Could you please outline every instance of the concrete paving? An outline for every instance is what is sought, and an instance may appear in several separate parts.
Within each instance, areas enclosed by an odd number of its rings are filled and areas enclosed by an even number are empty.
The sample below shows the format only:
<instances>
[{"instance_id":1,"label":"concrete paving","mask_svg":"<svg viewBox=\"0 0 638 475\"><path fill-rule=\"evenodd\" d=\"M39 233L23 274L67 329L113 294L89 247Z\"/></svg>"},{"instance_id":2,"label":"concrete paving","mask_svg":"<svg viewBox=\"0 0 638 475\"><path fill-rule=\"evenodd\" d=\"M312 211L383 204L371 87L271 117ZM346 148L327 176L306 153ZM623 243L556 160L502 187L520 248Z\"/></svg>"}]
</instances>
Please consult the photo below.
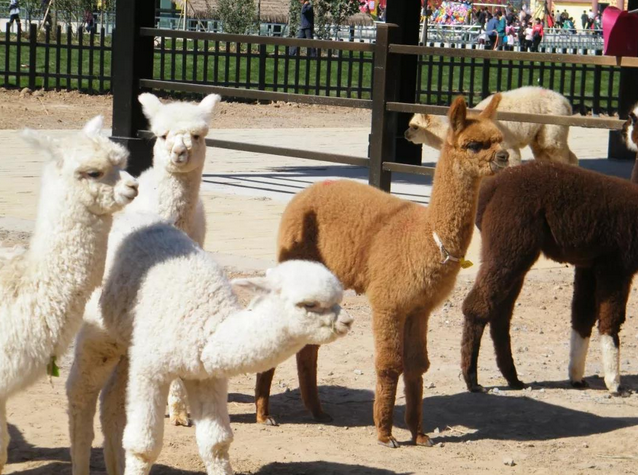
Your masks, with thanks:
<instances>
[{"instance_id":1,"label":"concrete paving","mask_svg":"<svg viewBox=\"0 0 638 475\"><path fill-rule=\"evenodd\" d=\"M367 182L367 168L219 149L208 149L201 193L207 212L208 230L205 248L214 254L222 265L244 271L265 269L275 263L275 243L279 219L284 208L294 194L315 182L325 179L344 178ZM18 131L2 130L0 134L3 151L0 161L0 228L21 231L32 229L36 211L40 171L45 157L33 152L20 138ZM366 157L367 153L369 128L322 128L318 129L237 129L211 130L210 137L221 139L345 154ZM569 145L580 159L582 167L622 177L629 177L633 163L605 160L607 145L607 130L572 128ZM424 204L428 203L432 187L431 178L404 174L393 174L392 194ZM470 275L478 270L480 244L480 234L476 232L467 257L477 265L463 271ZM439 153L424 146L423 164L435 164ZM535 268L560 267L555 263L540 259ZM67 131L44 131L53 136L62 136L73 132ZM523 159L532 159L528 148L523 155Z\"/></svg>"}]
</instances>

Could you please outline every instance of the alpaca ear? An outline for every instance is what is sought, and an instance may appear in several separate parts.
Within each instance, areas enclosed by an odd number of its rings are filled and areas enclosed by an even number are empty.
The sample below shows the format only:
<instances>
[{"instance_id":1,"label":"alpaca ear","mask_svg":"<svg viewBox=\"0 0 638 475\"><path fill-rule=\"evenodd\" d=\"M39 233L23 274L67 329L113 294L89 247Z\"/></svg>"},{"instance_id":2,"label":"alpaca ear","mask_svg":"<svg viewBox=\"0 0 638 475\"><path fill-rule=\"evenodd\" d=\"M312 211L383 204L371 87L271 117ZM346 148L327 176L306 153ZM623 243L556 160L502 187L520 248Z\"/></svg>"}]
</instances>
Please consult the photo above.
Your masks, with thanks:
<instances>
[{"instance_id":1,"label":"alpaca ear","mask_svg":"<svg viewBox=\"0 0 638 475\"><path fill-rule=\"evenodd\" d=\"M465 128L467 110L465 101L463 97L459 96L454 102L451 107L449 111L448 116L450 122L450 126L452 130L455 134L458 133Z\"/></svg>"},{"instance_id":2,"label":"alpaca ear","mask_svg":"<svg viewBox=\"0 0 638 475\"><path fill-rule=\"evenodd\" d=\"M22 133L23 140L34 148L42 150L48 153L51 157L57 161L62 161L57 141L50 137L35 131L33 129L25 128Z\"/></svg>"},{"instance_id":3,"label":"alpaca ear","mask_svg":"<svg viewBox=\"0 0 638 475\"><path fill-rule=\"evenodd\" d=\"M495 119L498 107L501 101L502 97L502 93L496 93L488 105L479 115L480 118L491 119L491 120Z\"/></svg>"},{"instance_id":4,"label":"alpaca ear","mask_svg":"<svg viewBox=\"0 0 638 475\"><path fill-rule=\"evenodd\" d=\"M210 94L203 99L199 104L199 106L207 115L211 115L217 103L221 101L221 96L214 94Z\"/></svg>"},{"instance_id":5,"label":"alpaca ear","mask_svg":"<svg viewBox=\"0 0 638 475\"><path fill-rule=\"evenodd\" d=\"M98 115L87 122L83 129L84 134L90 137L94 137L99 135L102 129L103 125L103 121L104 119L102 115Z\"/></svg>"},{"instance_id":6,"label":"alpaca ear","mask_svg":"<svg viewBox=\"0 0 638 475\"><path fill-rule=\"evenodd\" d=\"M155 116L163 106L160 100L154 95L150 93L143 93L138 96L139 101L142 105L143 112L147 119L151 120L153 116Z\"/></svg>"},{"instance_id":7,"label":"alpaca ear","mask_svg":"<svg viewBox=\"0 0 638 475\"><path fill-rule=\"evenodd\" d=\"M249 291L256 294L265 294L270 293L273 289L270 281L265 277L255 277L253 278L240 278L231 280L231 285L234 289L241 288Z\"/></svg>"}]
</instances>

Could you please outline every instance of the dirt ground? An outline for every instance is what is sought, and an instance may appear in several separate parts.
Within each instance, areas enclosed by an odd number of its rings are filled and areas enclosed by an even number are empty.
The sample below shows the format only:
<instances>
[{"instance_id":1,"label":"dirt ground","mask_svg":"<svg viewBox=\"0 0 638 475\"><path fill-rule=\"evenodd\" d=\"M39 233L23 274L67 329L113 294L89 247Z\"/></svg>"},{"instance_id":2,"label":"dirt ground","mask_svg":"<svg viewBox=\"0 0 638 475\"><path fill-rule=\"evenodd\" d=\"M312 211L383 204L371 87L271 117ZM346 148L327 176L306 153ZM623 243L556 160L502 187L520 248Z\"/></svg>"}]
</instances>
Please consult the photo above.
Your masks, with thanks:
<instances>
[{"instance_id":1,"label":"dirt ground","mask_svg":"<svg viewBox=\"0 0 638 475\"><path fill-rule=\"evenodd\" d=\"M487 394L470 394L465 390L459 368L462 321L461 305L473 282L473 276L462 276L448 301L431 315L428 342L431 367L424 377L424 427L436 445L431 448L408 446L409 434L404 423L405 399L400 388L395 407L395 436L405 445L393 450L377 445L372 420L373 391L375 383L370 308L364 296L346 293L344 308L356 318L352 334L321 349L319 363L320 394L325 408L335 419L329 424L314 423L301 404L293 359L280 366L274 378L271 410L281 425L272 428L254 423L253 374L231 380L229 406L235 439L230 451L236 473L267 475L356 475L501 473L508 474L638 474L638 393L626 398L611 398L604 387L598 337L593 336L586 373L591 389L573 390L566 380L569 351L572 268L557 265L553 269L535 270L529 274L516 307L512 327L513 351L521 379L532 386L524 391L509 391L496 366L489 336L485 336L479 364L479 381L492 390ZM71 362L68 356L61 363L61 378L41 382L9 401L8 416L12 440L6 472L32 475L71 474L64 383ZM17 92L0 92L0 129L26 126L49 128L76 127L91 115L109 110L109 98L52 93L21 98ZM349 112L328 108L226 104L228 127L254 127L265 124L284 127L365 125L370 118L362 111ZM205 473L197 452L194 428L174 427L166 423L163 451L151 474L169 475ZM638 392L638 285L633 286L622 335L621 368L624 385ZM91 473L104 474L99 424L97 418ZM28 235L0 231L0 241L10 244L24 243ZM53 118L65 110L63 122L56 126Z\"/></svg>"}]
</instances>

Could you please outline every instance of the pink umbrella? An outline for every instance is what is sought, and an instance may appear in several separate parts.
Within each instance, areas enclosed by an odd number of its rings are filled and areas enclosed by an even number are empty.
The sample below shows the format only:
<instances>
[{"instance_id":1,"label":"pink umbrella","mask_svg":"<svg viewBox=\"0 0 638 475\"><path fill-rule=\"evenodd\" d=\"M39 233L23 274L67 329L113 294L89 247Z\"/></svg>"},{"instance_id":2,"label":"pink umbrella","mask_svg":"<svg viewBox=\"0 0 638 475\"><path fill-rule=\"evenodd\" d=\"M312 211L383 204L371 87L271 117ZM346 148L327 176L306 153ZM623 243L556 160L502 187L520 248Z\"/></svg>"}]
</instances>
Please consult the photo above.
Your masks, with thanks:
<instances>
[{"instance_id":1,"label":"pink umbrella","mask_svg":"<svg viewBox=\"0 0 638 475\"><path fill-rule=\"evenodd\" d=\"M603 11L602 20L604 44L604 54L614 56L638 56L638 17L635 13L622 10L609 6Z\"/></svg>"}]
</instances>

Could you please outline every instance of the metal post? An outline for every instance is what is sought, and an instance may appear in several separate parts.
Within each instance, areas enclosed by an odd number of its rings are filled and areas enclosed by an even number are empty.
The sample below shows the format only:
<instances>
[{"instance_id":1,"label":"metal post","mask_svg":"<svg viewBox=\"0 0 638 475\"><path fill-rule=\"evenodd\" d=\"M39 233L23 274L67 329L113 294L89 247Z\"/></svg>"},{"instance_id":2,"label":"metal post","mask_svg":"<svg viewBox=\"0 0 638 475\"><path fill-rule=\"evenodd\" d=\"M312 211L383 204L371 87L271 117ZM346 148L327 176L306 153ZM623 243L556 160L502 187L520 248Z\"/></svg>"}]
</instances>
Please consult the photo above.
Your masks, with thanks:
<instances>
[{"instance_id":1,"label":"metal post","mask_svg":"<svg viewBox=\"0 0 638 475\"><path fill-rule=\"evenodd\" d=\"M417 45L419 41L419 36L421 0L395 0L387 3L386 22L398 25L399 32L393 42L402 44ZM414 103L416 99L416 85L418 61L418 55L402 55L397 61L397 67L394 71L399 85L399 94L398 101L403 102ZM408 113L398 113L395 130L396 161L400 163L420 165L422 160L422 147L411 143L404 139L404 134L412 115Z\"/></svg>"},{"instance_id":2,"label":"metal post","mask_svg":"<svg viewBox=\"0 0 638 475\"><path fill-rule=\"evenodd\" d=\"M34 22L29 25L29 61L28 86L32 91L36 89L37 57L37 26Z\"/></svg>"},{"instance_id":3,"label":"metal post","mask_svg":"<svg viewBox=\"0 0 638 475\"><path fill-rule=\"evenodd\" d=\"M396 101L399 94L400 84L395 73L398 60L397 55L389 54L388 49L389 43L394 43L400 34L400 28L393 24L379 24L377 28L377 35L375 48L374 63L372 121L370 144L369 184L389 192L391 185L391 173L383 170L383 161L395 161L396 147L395 133L397 128L397 113L386 111L386 101Z\"/></svg>"},{"instance_id":4,"label":"metal post","mask_svg":"<svg viewBox=\"0 0 638 475\"><path fill-rule=\"evenodd\" d=\"M628 115L632 108L638 101L638 91L635 86L638 82L638 68L634 68L622 67L620 74L620 78L618 108L618 114L620 119L627 119ZM635 160L636 156L635 152L628 150L623 140L621 131L617 130L609 131L608 152L608 158Z\"/></svg>"},{"instance_id":5,"label":"metal post","mask_svg":"<svg viewBox=\"0 0 638 475\"><path fill-rule=\"evenodd\" d=\"M116 2L116 28L113 34L112 82L113 96L113 128L112 139L125 145L131 153L129 169L133 174L137 174L152 165L152 143L138 136L138 131L147 128L147 123L137 98L139 91L139 78L152 78L153 68L153 37L139 37L139 27L154 27L155 3L144 0L129 0Z\"/></svg>"}]
</instances>

